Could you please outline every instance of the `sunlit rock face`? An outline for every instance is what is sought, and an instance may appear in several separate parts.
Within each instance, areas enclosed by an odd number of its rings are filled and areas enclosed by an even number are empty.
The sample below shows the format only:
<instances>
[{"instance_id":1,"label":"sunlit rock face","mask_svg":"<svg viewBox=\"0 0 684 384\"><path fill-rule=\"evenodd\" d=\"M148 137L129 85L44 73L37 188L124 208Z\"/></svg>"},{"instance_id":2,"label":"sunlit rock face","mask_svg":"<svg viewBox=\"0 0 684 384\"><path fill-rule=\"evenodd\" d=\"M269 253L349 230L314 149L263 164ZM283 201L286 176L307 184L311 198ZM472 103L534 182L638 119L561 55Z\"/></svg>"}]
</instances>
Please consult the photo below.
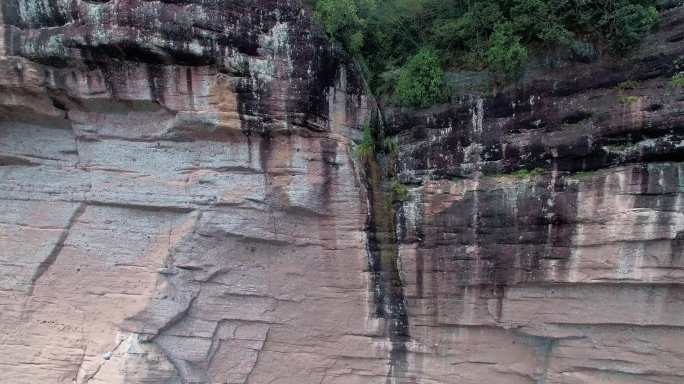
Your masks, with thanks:
<instances>
[{"instance_id":1,"label":"sunlit rock face","mask_svg":"<svg viewBox=\"0 0 684 384\"><path fill-rule=\"evenodd\" d=\"M370 314L365 243L366 203L348 149L366 112L358 84L320 33L311 28L309 13L297 2L249 1L62 1L2 0L0 59L0 360L2 383L339 383L384 382L388 367L388 350Z\"/></svg>"},{"instance_id":2,"label":"sunlit rock face","mask_svg":"<svg viewBox=\"0 0 684 384\"><path fill-rule=\"evenodd\" d=\"M684 13L681 7L664 14L662 27L634 56L619 62L567 65L554 71L532 71L515 91L500 91L496 97L463 97L459 104L420 113L393 112L386 115L401 144L397 177L411 185L411 200L402 204L398 214L399 251L411 338L407 351L407 382L454 383L683 383L684 329L684 252L684 91L671 85L672 75L680 70L684 47L680 39L684 26Z\"/></svg>"},{"instance_id":3,"label":"sunlit rock face","mask_svg":"<svg viewBox=\"0 0 684 384\"><path fill-rule=\"evenodd\" d=\"M298 1L198 0L1 0L0 11L0 383L231 383L353 384L360 383L544 383L681 383L684 379L684 205L684 113L684 95L668 83L683 61L684 13L681 8L666 12L660 30L632 58L531 72L517 91L499 90L496 96L464 96L460 102L428 111L385 111L385 129L399 138L398 178L409 185L411 199L397 207L395 235L378 235L377 211L388 206L365 191L378 188L350 153L368 112L359 77L312 25L310 13ZM379 266L373 264L375 250L383 249ZM538 171L510 174L521 167ZM616 85L634 79L628 90Z\"/></svg>"}]
</instances>

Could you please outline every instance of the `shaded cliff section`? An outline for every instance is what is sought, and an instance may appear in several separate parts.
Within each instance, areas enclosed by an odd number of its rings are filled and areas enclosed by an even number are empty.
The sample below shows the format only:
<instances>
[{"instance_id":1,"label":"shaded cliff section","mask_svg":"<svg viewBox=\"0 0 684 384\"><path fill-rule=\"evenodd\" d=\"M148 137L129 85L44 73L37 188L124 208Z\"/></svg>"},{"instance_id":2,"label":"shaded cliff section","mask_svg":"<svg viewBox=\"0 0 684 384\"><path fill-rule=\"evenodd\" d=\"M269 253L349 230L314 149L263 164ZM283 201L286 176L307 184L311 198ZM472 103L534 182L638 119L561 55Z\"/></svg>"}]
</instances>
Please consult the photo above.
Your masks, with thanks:
<instances>
[{"instance_id":1,"label":"shaded cliff section","mask_svg":"<svg viewBox=\"0 0 684 384\"><path fill-rule=\"evenodd\" d=\"M681 307L684 290L680 252L684 215L683 199L684 89L673 84L672 77L684 69L684 8L678 7L663 12L660 29L648 37L640 49L624 58L602 58L590 63L555 62L558 67L533 66L519 83L494 90L471 91L482 84L463 84L458 102L421 111L385 109L386 133L398 139L400 149L397 162L398 179L409 189L410 200L402 203L397 212L398 263L407 305L409 338L403 382L475 383L490 382L521 383L681 383L682 330Z\"/></svg>"},{"instance_id":2,"label":"shaded cliff section","mask_svg":"<svg viewBox=\"0 0 684 384\"><path fill-rule=\"evenodd\" d=\"M361 152L357 146L355 153L359 164L361 178L364 182L367 193L368 216L367 239L369 279L372 297L372 317L378 320L383 335L389 342L389 366L386 383L394 383L404 378L408 367L407 354L407 344L411 340L403 279L400 273L398 254L398 242L396 230L396 206L393 201L390 180L396 167L392 158L385 155L382 149L384 127L382 120L381 110L377 108L371 110L365 125L367 142L359 145L370 145L372 153L360 156Z\"/></svg>"},{"instance_id":3,"label":"shaded cliff section","mask_svg":"<svg viewBox=\"0 0 684 384\"><path fill-rule=\"evenodd\" d=\"M69 97L92 99L108 97L125 100L148 99L174 111L174 100L169 88L182 92L190 98L208 96L199 89L207 84L192 84L193 69L209 69L225 75L238 100L237 104L245 130L265 134L278 130L291 131L298 127L321 131L328 120L328 89L333 88L340 71L341 57L320 33L313 32L309 14L296 2L246 1L151 2L139 0L93 2L83 1L59 1L35 2L19 0L9 0L2 3L3 54L10 60L29 59L30 63L45 64L54 69L48 73L55 78L44 79L48 91L82 87L79 94L55 95L57 106L69 106ZM351 94L361 94L352 76L347 85Z\"/></svg>"}]
</instances>

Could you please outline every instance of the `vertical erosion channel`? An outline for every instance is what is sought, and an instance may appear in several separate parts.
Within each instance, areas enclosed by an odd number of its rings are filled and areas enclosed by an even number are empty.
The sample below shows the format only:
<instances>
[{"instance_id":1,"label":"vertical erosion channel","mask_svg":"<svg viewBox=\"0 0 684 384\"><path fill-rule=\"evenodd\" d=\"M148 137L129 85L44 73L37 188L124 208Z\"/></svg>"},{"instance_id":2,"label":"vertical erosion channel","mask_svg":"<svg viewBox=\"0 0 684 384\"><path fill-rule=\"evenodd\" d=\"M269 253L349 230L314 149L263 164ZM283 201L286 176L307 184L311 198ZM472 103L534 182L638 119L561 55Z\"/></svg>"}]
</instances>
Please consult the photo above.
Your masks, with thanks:
<instances>
[{"instance_id":1,"label":"vertical erosion channel","mask_svg":"<svg viewBox=\"0 0 684 384\"><path fill-rule=\"evenodd\" d=\"M407 308L402 281L399 268L397 238L395 228L395 211L385 177L387 165L381 155L375 154L367 159L364 164L366 185L368 193L369 214L368 221L368 247L369 267L374 305L374 315L378 318L383 320L384 328L384 335L391 343L390 364L386 383L396 383L405 376L408 368L407 355L407 343L409 339L409 328Z\"/></svg>"}]
</instances>

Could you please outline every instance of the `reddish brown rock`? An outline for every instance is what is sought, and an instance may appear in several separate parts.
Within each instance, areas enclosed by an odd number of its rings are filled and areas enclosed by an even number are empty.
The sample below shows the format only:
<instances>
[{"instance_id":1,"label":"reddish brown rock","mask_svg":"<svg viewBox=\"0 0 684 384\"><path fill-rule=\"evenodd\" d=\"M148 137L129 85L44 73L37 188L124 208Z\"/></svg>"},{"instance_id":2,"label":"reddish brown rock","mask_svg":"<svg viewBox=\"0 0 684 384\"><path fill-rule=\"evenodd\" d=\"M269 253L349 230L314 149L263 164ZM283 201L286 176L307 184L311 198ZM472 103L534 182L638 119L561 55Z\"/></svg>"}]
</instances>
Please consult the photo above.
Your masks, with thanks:
<instances>
[{"instance_id":1,"label":"reddish brown rock","mask_svg":"<svg viewBox=\"0 0 684 384\"><path fill-rule=\"evenodd\" d=\"M0 130L0 217L1 331L3 383L165 383L354 382L383 381L389 365L387 347L369 313L365 241L366 207L349 149L364 115L364 98L355 90L354 79L320 33L312 31L309 14L297 3L88 1L39 3L21 0L2 3Z\"/></svg>"},{"instance_id":2,"label":"reddish brown rock","mask_svg":"<svg viewBox=\"0 0 684 384\"><path fill-rule=\"evenodd\" d=\"M682 33L682 8L667 11L660 30L631 58L532 71L518 88L501 90L497 96L467 95L457 102L427 111L385 111L387 131L399 137L398 178L409 185L411 199L393 207L383 201L381 171L354 165L351 147L368 112L358 77L311 23L310 13L295 1L6 0L0 5L0 332L2 383L532 383L681 383L684 353L682 267L684 236L682 141L684 97L668 84L684 51L672 36ZM629 89L615 87L626 80L634 80Z\"/></svg>"},{"instance_id":3,"label":"reddish brown rock","mask_svg":"<svg viewBox=\"0 0 684 384\"><path fill-rule=\"evenodd\" d=\"M592 64L569 64L558 70L532 70L516 89L500 90L497 96L463 96L461 103L420 112L395 111L386 115L401 145L398 164L399 179L409 184L411 199L399 207L397 230L400 236L398 260L403 278L411 340L407 348L406 382L473 383L678 383L682 381L680 357L684 354L682 301L684 292L681 257L684 232L683 146L684 92L670 83L684 55L683 44L668 42L668 36L682 32L684 13L681 7L663 14L663 27L633 56L617 62L606 59Z\"/></svg>"}]
</instances>

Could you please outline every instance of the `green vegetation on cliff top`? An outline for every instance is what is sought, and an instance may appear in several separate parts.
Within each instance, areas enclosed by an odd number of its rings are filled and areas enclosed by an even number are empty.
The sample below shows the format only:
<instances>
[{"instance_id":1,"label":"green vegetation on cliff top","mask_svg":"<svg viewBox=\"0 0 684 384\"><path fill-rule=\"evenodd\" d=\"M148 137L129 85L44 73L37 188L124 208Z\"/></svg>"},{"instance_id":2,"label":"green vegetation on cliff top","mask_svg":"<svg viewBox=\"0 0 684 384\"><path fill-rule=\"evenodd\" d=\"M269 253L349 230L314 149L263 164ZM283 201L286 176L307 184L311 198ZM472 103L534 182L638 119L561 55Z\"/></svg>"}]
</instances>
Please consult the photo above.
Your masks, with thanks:
<instances>
[{"instance_id":1,"label":"green vegetation on cliff top","mask_svg":"<svg viewBox=\"0 0 684 384\"><path fill-rule=\"evenodd\" d=\"M445 100L448 96L444 81L444 71L489 69L501 80L518 78L524 71L530 50L565 48L581 61L596 55L597 47L601 47L615 55L622 55L637 46L645 35L657 24L658 16L656 6L663 0L387 0L314 0L314 10L316 18L330 36L341 44L363 69L373 92L405 106L425 107Z\"/></svg>"}]
</instances>

